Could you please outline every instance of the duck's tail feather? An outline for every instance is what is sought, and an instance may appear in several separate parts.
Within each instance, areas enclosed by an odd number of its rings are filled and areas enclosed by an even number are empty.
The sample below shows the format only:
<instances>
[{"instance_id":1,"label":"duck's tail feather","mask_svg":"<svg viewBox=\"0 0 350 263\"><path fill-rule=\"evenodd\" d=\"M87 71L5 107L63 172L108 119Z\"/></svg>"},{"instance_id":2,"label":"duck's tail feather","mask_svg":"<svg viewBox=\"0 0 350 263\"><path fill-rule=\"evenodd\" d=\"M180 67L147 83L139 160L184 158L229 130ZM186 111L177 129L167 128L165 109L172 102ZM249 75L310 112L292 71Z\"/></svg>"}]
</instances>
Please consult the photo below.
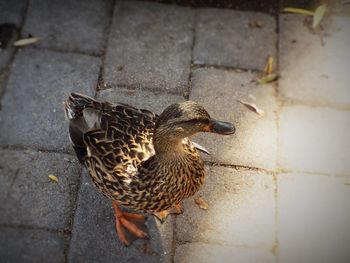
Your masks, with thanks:
<instances>
[{"instance_id":1,"label":"duck's tail feather","mask_svg":"<svg viewBox=\"0 0 350 263\"><path fill-rule=\"evenodd\" d=\"M93 107L97 104L99 104L99 102L88 96L82 94L76 93L71 93L67 100L64 103L64 107L66 118L69 120L71 120L78 117L81 117L83 113L82 113L84 109Z\"/></svg>"},{"instance_id":2,"label":"duck's tail feather","mask_svg":"<svg viewBox=\"0 0 350 263\"><path fill-rule=\"evenodd\" d=\"M70 139L77 156L80 162L84 162L84 158L87 154L87 149L83 139L84 135L88 130L99 127L100 123L101 114L98 109L101 108L101 103L88 96L81 94L75 93L71 93L68 99L64 103L64 109L66 117L69 121L69 129Z\"/></svg>"}]
</instances>

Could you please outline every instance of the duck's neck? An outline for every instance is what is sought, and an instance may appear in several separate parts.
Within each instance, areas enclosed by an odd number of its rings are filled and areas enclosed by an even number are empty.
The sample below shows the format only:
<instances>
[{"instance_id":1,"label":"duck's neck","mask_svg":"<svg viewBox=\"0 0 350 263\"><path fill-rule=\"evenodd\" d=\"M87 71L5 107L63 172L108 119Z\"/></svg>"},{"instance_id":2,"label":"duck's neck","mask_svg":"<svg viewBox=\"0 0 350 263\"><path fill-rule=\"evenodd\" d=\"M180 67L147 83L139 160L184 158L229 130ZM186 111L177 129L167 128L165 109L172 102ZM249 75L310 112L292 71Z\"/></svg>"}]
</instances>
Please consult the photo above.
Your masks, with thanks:
<instances>
[{"instance_id":1,"label":"duck's neck","mask_svg":"<svg viewBox=\"0 0 350 263\"><path fill-rule=\"evenodd\" d=\"M162 138L157 138L159 137L155 136L153 141L156 154L165 158L172 158L181 157L185 155L187 153L184 151L183 142L182 144L183 139L181 138L163 140Z\"/></svg>"}]
</instances>

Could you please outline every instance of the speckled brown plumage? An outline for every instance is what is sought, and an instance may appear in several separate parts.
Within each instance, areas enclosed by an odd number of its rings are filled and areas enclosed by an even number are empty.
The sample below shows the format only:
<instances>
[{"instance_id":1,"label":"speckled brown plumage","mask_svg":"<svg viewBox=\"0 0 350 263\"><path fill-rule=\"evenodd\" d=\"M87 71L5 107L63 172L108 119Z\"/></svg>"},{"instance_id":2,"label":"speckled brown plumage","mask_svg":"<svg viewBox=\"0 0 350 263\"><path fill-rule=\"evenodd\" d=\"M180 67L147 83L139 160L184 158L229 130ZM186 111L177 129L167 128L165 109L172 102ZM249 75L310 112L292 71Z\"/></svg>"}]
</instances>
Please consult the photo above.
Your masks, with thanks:
<instances>
[{"instance_id":1,"label":"speckled brown plumage","mask_svg":"<svg viewBox=\"0 0 350 263\"><path fill-rule=\"evenodd\" d=\"M168 145L166 140L171 139L166 137L168 127L160 127L167 121L181 117L182 112L175 109L179 105L171 106L160 117L148 110L138 109L125 104L112 104L107 102L101 103L81 94L71 94L65 105L66 114L70 122L70 135L73 145L80 160L85 164L94 183L103 194L122 205L144 212L157 212L168 209L182 200L196 193L204 181L204 165L197 151L188 138L181 139L181 152L179 153L170 148L168 153L164 153L162 147ZM209 121L210 115L201 107L195 107L188 114L187 125L194 125L197 118L205 124ZM159 141L159 154L155 154L156 150L153 143L154 137L154 130L158 131L160 138L156 137ZM193 129L188 135L197 132ZM174 129L180 128L173 124ZM189 106L193 102L186 102ZM179 132L183 132L182 127Z\"/></svg>"},{"instance_id":2,"label":"speckled brown plumage","mask_svg":"<svg viewBox=\"0 0 350 263\"><path fill-rule=\"evenodd\" d=\"M182 200L195 194L204 182L204 164L193 144L187 137L199 132L212 132L226 135L234 133L234 126L230 123L213 120L203 107L192 101L173 104L166 108L160 116L143 109L138 109L122 103L114 104L106 102L100 102L81 94L72 93L64 104L66 116L69 121L69 132L73 147L80 161L86 165L93 182L104 195L111 199L116 219L116 230L121 241L126 245L131 244L124 234L124 227L135 236L143 239L148 235L129 220L145 221L143 215L126 213L120 210L119 204L136 210L146 212L151 212L163 221L174 207L177 214L182 211L180 204Z\"/></svg>"}]
</instances>

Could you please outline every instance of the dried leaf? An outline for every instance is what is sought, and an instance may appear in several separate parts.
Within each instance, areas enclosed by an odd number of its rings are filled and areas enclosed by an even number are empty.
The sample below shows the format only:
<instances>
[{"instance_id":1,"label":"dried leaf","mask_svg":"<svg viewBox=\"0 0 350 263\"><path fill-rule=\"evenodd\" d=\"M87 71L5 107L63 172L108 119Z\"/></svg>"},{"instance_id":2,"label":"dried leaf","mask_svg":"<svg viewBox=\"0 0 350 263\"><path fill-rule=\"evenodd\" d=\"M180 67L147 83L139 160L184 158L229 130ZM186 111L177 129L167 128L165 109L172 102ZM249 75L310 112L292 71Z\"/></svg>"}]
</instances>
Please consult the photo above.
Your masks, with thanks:
<instances>
[{"instance_id":1,"label":"dried leaf","mask_svg":"<svg viewBox=\"0 0 350 263\"><path fill-rule=\"evenodd\" d=\"M264 111L258 108L256 104L252 103L250 103L240 100L237 101L239 102L245 106L252 111L253 111L259 115L259 116L263 116L265 113Z\"/></svg>"},{"instance_id":2,"label":"dried leaf","mask_svg":"<svg viewBox=\"0 0 350 263\"><path fill-rule=\"evenodd\" d=\"M278 74L273 74L275 73L271 74L265 76L261 78L256 80L258 84L263 85L263 84L267 84L276 80L277 80L278 76Z\"/></svg>"},{"instance_id":3,"label":"dried leaf","mask_svg":"<svg viewBox=\"0 0 350 263\"><path fill-rule=\"evenodd\" d=\"M273 68L273 64L274 60L272 56L270 55L268 58L267 62L264 69L264 73L268 75L272 74Z\"/></svg>"},{"instance_id":4,"label":"dried leaf","mask_svg":"<svg viewBox=\"0 0 350 263\"><path fill-rule=\"evenodd\" d=\"M325 13L327 9L325 3L324 5L320 5L319 8L318 6L314 13L313 18L312 28L316 28L320 23L323 18Z\"/></svg>"},{"instance_id":5,"label":"dried leaf","mask_svg":"<svg viewBox=\"0 0 350 263\"><path fill-rule=\"evenodd\" d=\"M288 12L298 14L313 16L314 14L314 12L312 11L307 10L299 8L285 8L281 11L286 12Z\"/></svg>"},{"instance_id":6,"label":"dried leaf","mask_svg":"<svg viewBox=\"0 0 350 263\"><path fill-rule=\"evenodd\" d=\"M50 174L49 176L48 174L48 178L53 181L57 183L58 183L58 178L54 175Z\"/></svg>"},{"instance_id":7,"label":"dried leaf","mask_svg":"<svg viewBox=\"0 0 350 263\"><path fill-rule=\"evenodd\" d=\"M201 208L201 209L206 210L210 207L209 206L201 197L196 197L198 198L194 198L195 203Z\"/></svg>"},{"instance_id":8,"label":"dried leaf","mask_svg":"<svg viewBox=\"0 0 350 263\"><path fill-rule=\"evenodd\" d=\"M23 46L24 46L36 43L39 39L35 37L30 37L32 38L28 38L17 40L16 43L15 41L13 45L18 47Z\"/></svg>"}]
</instances>

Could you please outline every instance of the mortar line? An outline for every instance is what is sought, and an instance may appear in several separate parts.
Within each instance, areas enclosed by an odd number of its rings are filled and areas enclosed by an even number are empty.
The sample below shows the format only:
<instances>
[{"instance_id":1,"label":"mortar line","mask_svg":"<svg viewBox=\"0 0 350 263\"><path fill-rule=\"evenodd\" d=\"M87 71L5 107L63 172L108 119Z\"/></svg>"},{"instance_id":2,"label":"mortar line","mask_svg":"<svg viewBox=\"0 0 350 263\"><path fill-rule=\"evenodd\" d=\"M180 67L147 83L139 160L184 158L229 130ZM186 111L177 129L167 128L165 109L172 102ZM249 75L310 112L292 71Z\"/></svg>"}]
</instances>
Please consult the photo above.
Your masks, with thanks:
<instances>
[{"instance_id":1,"label":"mortar line","mask_svg":"<svg viewBox=\"0 0 350 263\"><path fill-rule=\"evenodd\" d=\"M304 174L309 175L322 176L334 178L349 178L350 173L345 174L337 173L330 173L318 171L312 171L294 170L284 169L280 169L280 173L287 174Z\"/></svg>"},{"instance_id":2,"label":"mortar line","mask_svg":"<svg viewBox=\"0 0 350 263\"><path fill-rule=\"evenodd\" d=\"M280 60L279 56L280 50L279 51L280 41L280 35L279 18L280 0L279 0L277 10L275 15L276 25L276 41L275 45L276 51L276 59L275 70L277 74L278 76L279 74ZM279 97L279 79L278 77L275 83L276 83L275 90L277 100Z\"/></svg>"},{"instance_id":3,"label":"mortar line","mask_svg":"<svg viewBox=\"0 0 350 263\"><path fill-rule=\"evenodd\" d=\"M350 110L350 106L348 105L339 105L334 103L328 102L330 103L322 103L307 101L303 101L299 99L279 98L279 102L281 107L296 106L302 106L312 108L323 108L336 110L343 111L348 111Z\"/></svg>"},{"instance_id":4,"label":"mortar line","mask_svg":"<svg viewBox=\"0 0 350 263\"><path fill-rule=\"evenodd\" d=\"M65 54L74 54L88 56L92 57L99 58L102 56L96 52L80 51L82 50L74 49L67 49L56 47L49 47L32 45L31 48L41 51L50 51Z\"/></svg>"},{"instance_id":5,"label":"mortar line","mask_svg":"<svg viewBox=\"0 0 350 263\"><path fill-rule=\"evenodd\" d=\"M234 248L253 249L259 249L264 250L268 252L272 252L270 251L268 246L258 245L253 245L235 244L231 244L223 242L217 241L196 240L190 241L192 240L181 240L177 243L179 243L179 245L190 244L194 244L199 243L209 245L223 246L229 248Z\"/></svg>"},{"instance_id":6,"label":"mortar line","mask_svg":"<svg viewBox=\"0 0 350 263\"><path fill-rule=\"evenodd\" d=\"M196 44L196 32L198 16L198 9L192 9L193 11L193 24L191 29L192 33L192 41L190 51L190 70L188 78L188 85L187 89L184 93L184 98L187 100L189 100L190 94L192 90L192 84L193 72L194 54L194 48Z\"/></svg>"},{"instance_id":7,"label":"mortar line","mask_svg":"<svg viewBox=\"0 0 350 263\"><path fill-rule=\"evenodd\" d=\"M261 72L261 69L249 68L245 68L233 66L223 65L214 64L204 63L198 64L194 63L193 65L192 63L192 68L196 69L199 68L204 68L209 69L211 68L223 70L230 71L239 72L237 73L246 72L257 73Z\"/></svg>"},{"instance_id":8,"label":"mortar line","mask_svg":"<svg viewBox=\"0 0 350 263\"><path fill-rule=\"evenodd\" d=\"M70 235L69 233L69 238L65 244L64 251L65 263L68 263L68 259L71 245L71 242L73 234L75 219L75 215L78 208L78 204L80 200L80 191L82 183L83 168L84 167L80 166L79 173L79 175L76 181L77 184L75 189L76 193L74 198L73 205L72 214L71 212L69 223L70 221L69 227Z\"/></svg>"},{"instance_id":9,"label":"mortar line","mask_svg":"<svg viewBox=\"0 0 350 263\"><path fill-rule=\"evenodd\" d=\"M122 89L123 89L126 91L138 91L142 89L144 91L149 92L154 94L152 95L175 95L182 96L178 93L172 92L161 89L152 89L144 87L140 87L125 85L119 85L119 84L114 87L110 86L110 87L97 91L118 91Z\"/></svg>"},{"instance_id":10,"label":"mortar line","mask_svg":"<svg viewBox=\"0 0 350 263\"><path fill-rule=\"evenodd\" d=\"M163 93L167 94L174 95L182 96L183 91L179 91L167 90L162 89L158 87L155 87L143 86L139 84L126 84L120 83L122 84L106 84L103 86L107 88L97 90L100 91L102 91L112 89L117 89L121 88L132 91L142 90L154 93Z\"/></svg>"},{"instance_id":11,"label":"mortar line","mask_svg":"<svg viewBox=\"0 0 350 263\"><path fill-rule=\"evenodd\" d=\"M275 202L274 207L275 207L274 216L275 223L274 225L275 229L274 234L275 234L274 243L271 249L271 253L274 255L275 261L277 263L278 261L278 254L279 242L278 235L279 215L278 210L279 212L278 197L278 185L277 176L275 173L273 176L273 181L275 186L274 193L274 198Z\"/></svg>"},{"instance_id":12,"label":"mortar line","mask_svg":"<svg viewBox=\"0 0 350 263\"><path fill-rule=\"evenodd\" d=\"M278 193L278 189L277 174L273 174L273 179L275 186L274 192L275 208L274 214L275 224L274 223L275 231L275 243L271 250L274 256L276 263L278 263L278 258L279 240L278 236L279 232L278 233L279 218ZM276 156L275 154L277 170L280 170L279 156L280 146L279 133L280 135L280 125L279 127L280 120L280 116L281 106L279 98L280 98L279 93L279 77L275 83L275 95L277 111L275 112L276 134L277 134L276 139ZM275 70L278 75L280 75L280 48L279 50L280 44L280 33L279 12L282 0L278 0L277 5L275 17L276 21L276 63Z\"/></svg>"},{"instance_id":13,"label":"mortar line","mask_svg":"<svg viewBox=\"0 0 350 263\"><path fill-rule=\"evenodd\" d=\"M193 75L192 68L190 68L190 71L188 81L188 85L187 89L184 93L183 98L184 96L185 100L189 100L192 89L192 81Z\"/></svg>"},{"instance_id":14,"label":"mortar line","mask_svg":"<svg viewBox=\"0 0 350 263\"><path fill-rule=\"evenodd\" d=\"M262 168L250 166L245 165L233 164L221 163L219 162L209 161L205 160L204 163L209 166L215 167L216 166L232 168L238 170L248 170L252 171L263 172L267 174L273 175L277 171L274 171Z\"/></svg>"},{"instance_id":15,"label":"mortar line","mask_svg":"<svg viewBox=\"0 0 350 263\"><path fill-rule=\"evenodd\" d=\"M108 23L105 28L105 36L102 54L101 59L101 63L98 75L98 79L97 84L95 90L94 98L96 98L98 90L103 90L103 88L106 85L103 78L103 74L104 66L107 54L108 45L111 37L111 30L113 23L114 18L115 10L117 7L118 1L114 0L112 0L111 6L111 10L108 15L109 15L109 19Z\"/></svg>"}]
</instances>

